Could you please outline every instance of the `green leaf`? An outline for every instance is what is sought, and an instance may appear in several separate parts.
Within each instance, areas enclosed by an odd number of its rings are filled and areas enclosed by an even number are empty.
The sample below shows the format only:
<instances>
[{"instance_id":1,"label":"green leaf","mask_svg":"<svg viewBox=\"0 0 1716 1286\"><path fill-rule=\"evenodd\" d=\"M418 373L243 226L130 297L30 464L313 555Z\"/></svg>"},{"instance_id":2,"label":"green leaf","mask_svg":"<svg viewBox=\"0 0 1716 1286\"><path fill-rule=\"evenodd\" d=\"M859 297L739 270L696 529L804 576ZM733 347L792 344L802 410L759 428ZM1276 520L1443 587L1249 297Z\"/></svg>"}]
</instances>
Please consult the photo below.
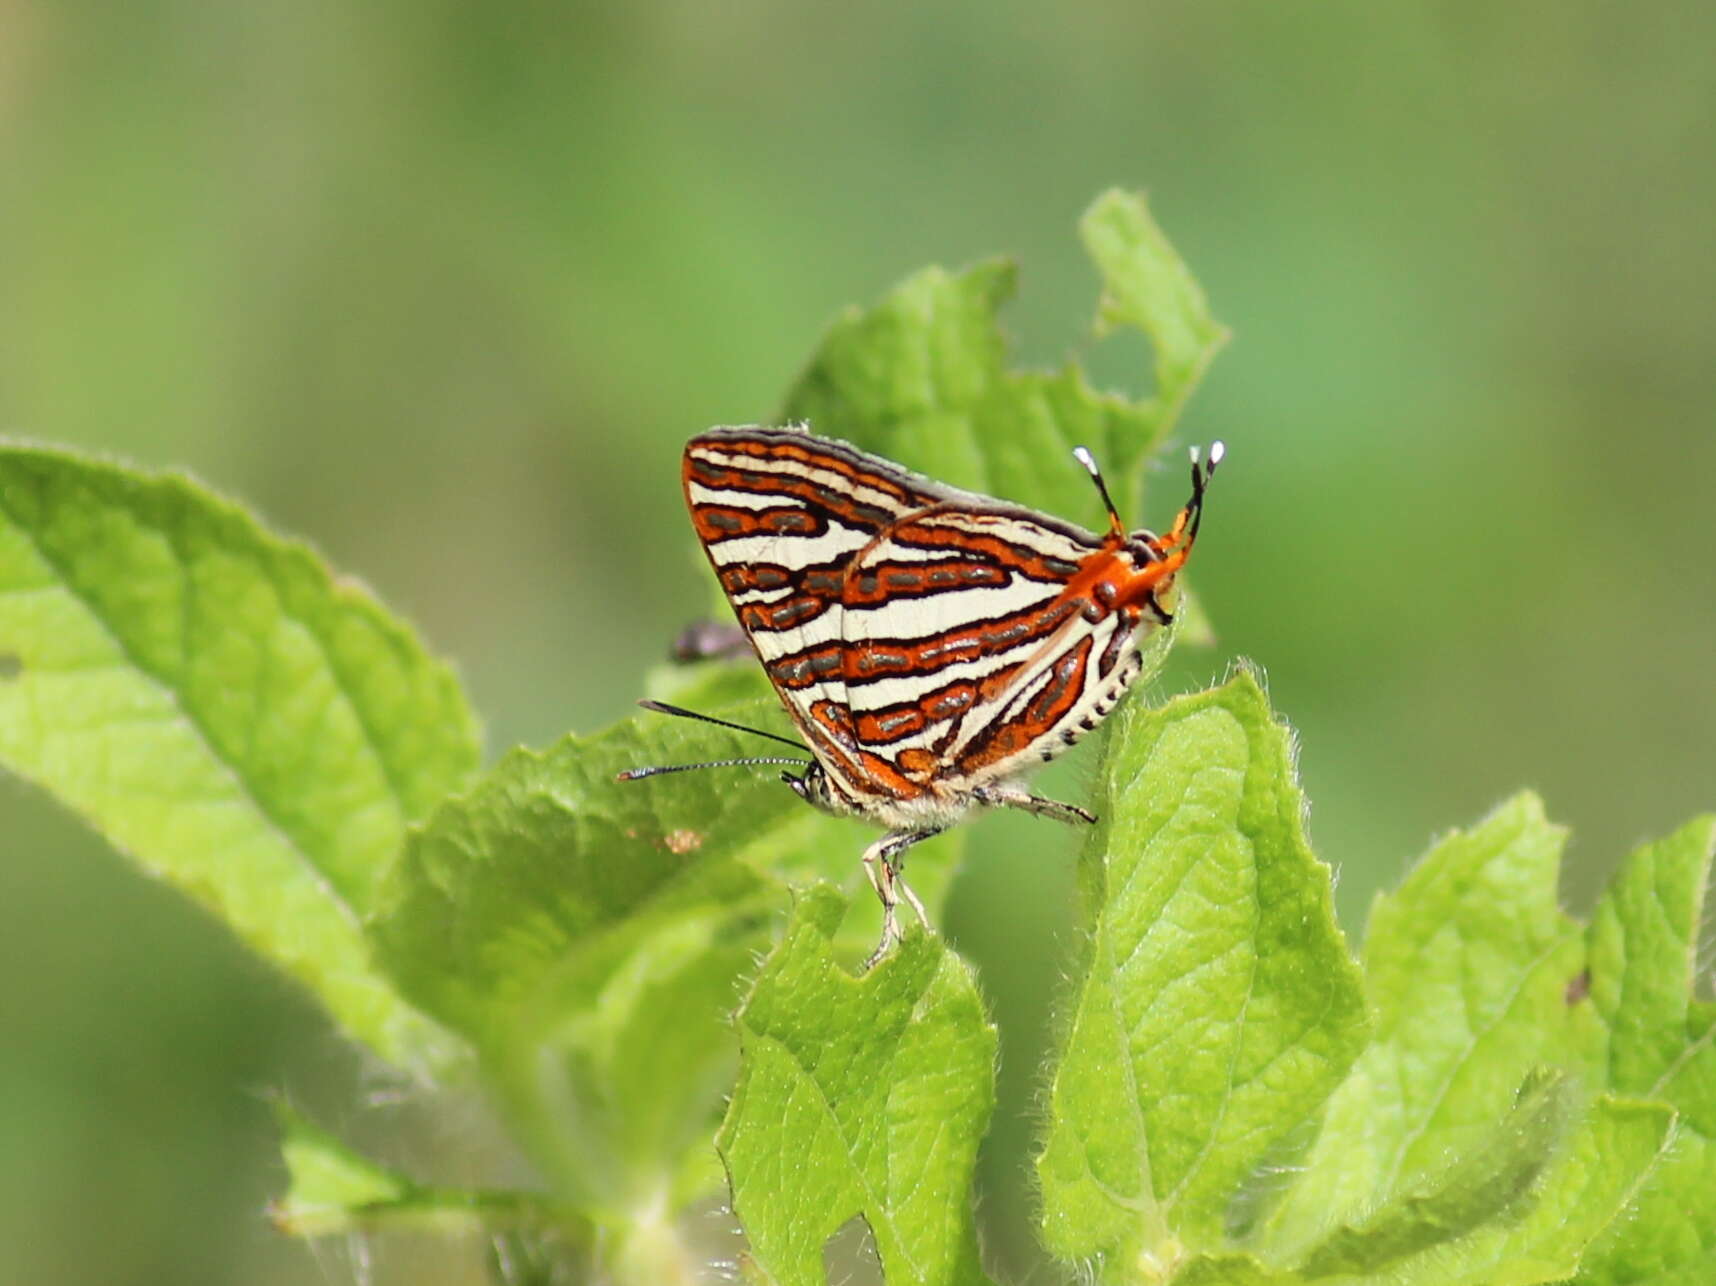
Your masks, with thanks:
<instances>
[{"instance_id":1,"label":"green leaf","mask_svg":"<svg viewBox=\"0 0 1716 1286\"><path fill-rule=\"evenodd\" d=\"M846 440L945 482L1003 497L1098 527L1106 524L1087 475L1068 458L1071 447L1082 444L1097 452L1117 496L1135 503L1144 459L1171 431L1177 414L1226 337L1189 273L1150 219L1141 197L1111 191L1093 205L1080 226L1085 242L1103 277L1099 330L1130 325L1147 333L1156 349L1156 395L1138 400L1094 391L1075 362L1053 372L1010 371L997 311L1016 291L1016 271L1010 263L993 260L954 274L934 267L910 277L868 312L854 309L836 321L786 400L785 418L808 421L819 434Z\"/></svg>"},{"instance_id":2,"label":"green leaf","mask_svg":"<svg viewBox=\"0 0 1716 1286\"><path fill-rule=\"evenodd\" d=\"M1555 894L1562 835L1524 794L1469 832L1440 843L1395 894L1378 899L1364 956L1377 1035L1328 1105L1321 1134L1297 1166L1292 1184L1245 1254L1199 1246L1153 1206L1161 1241L1103 1264L1102 1280L1355 1286L1384 1279L1399 1286L1532 1286L1537 1283L1702 1283L1716 1270L1716 1196L1709 1184L1716 1149L1716 1006L1693 1000L1694 964L1716 819L1702 818L1631 856L1584 929L1558 911ZM1056 1100L1069 1070L1087 1074L1069 1093L1092 1098L1091 1118L1112 1122L1084 1160L1094 1174L1123 1175L1127 1146L1148 1131L1102 1066L1116 1067L1126 1024L1099 1005L1075 1013L1072 1039L1099 1051L1085 1068L1063 1067ZM1580 1106L1578 1085L1629 1093L1602 1093ZM1093 962L1113 955L1098 936L1089 947ZM1507 1079L1517 1074L1532 1087L1517 1097Z\"/></svg>"},{"instance_id":3,"label":"green leaf","mask_svg":"<svg viewBox=\"0 0 1716 1286\"><path fill-rule=\"evenodd\" d=\"M1318 1279L1377 1273L1427 1249L1455 1239L1494 1221L1512 1222L1567 1128L1571 1096L1565 1073L1553 1072L1531 1077L1511 1109L1478 1144L1440 1172L1423 1179L1383 1209L1332 1233L1308 1254L1298 1268L1303 1277Z\"/></svg>"},{"instance_id":4,"label":"green leaf","mask_svg":"<svg viewBox=\"0 0 1716 1286\"><path fill-rule=\"evenodd\" d=\"M712 770L631 781L616 780L623 769L742 756L756 740L700 722L654 717L630 719L589 737L569 735L547 750L514 749L466 794L450 800L413 836L381 903L372 931L390 971L419 1006L483 1045L506 1036L519 1008L531 1004L564 966L569 952L590 952L600 935L663 906L701 906L742 899L758 887L758 875L737 860L742 847L806 806L767 769ZM765 711L746 707L719 714L767 727Z\"/></svg>"},{"instance_id":5,"label":"green leaf","mask_svg":"<svg viewBox=\"0 0 1716 1286\"><path fill-rule=\"evenodd\" d=\"M1564 832L1547 824L1537 798L1526 793L1505 804L1471 832L1457 832L1440 843L1412 872L1399 891L1376 899L1365 944L1366 990L1376 1021L1375 1038L1327 1106L1323 1127L1261 1239L1274 1258L1290 1261L1335 1228L1414 1190L1446 1160L1479 1147L1512 1105L1517 1087L1535 1067L1580 1067L1597 1034L1587 1007L1566 1004L1567 985L1580 974L1584 955L1581 932L1556 906L1556 884Z\"/></svg>"},{"instance_id":6,"label":"green leaf","mask_svg":"<svg viewBox=\"0 0 1716 1286\"><path fill-rule=\"evenodd\" d=\"M741 1076L717 1140L755 1260L772 1280L790 1286L822 1282L824 1243L852 1217L861 1215L870 1226L889 1286L983 1283L972 1220L970 1188L977 1146L992 1110L996 1040L969 969L938 937L914 932L865 976L853 977L837 964L830 942L844 911L844 900L825 885L802 895L784 941L772 952L740 1012Z\"/></svg>"},{"instance_id":7,"label":"green leaf","mask_svg":"<svg viewBox=\"0 0 1716 1286\"><path fill-rule=\"evenodd\" d=\"M1668 1103L1680 1113L1679 1125L1665 1158L1643 1187L1625 1220L1618 1221L1588 1254L1576 1280L1594 1286L1624 1283L1688 1286L1716 1279L1716 1128L1716 1007L1693 999L1694 964L1716 833L1716 819L1702 816L1670 836L1635 852L1598 904L1589 933L1589 1000L1606 1028L1606 1068L1613 1084Z\"/></svg>"},{"instance_id":8,"label":"green leaf","mask_svg":"<svg viewBox=\"0 0 1716 1286\"><path fill-rule=\"evenodd\" d=\"M1168 432L1210 364L1230 336L1226 329L1214 320L1202 289L1150 216L1143 196L1112 190L1097 199L1082 218L1079 229L1087 251L1101 272L1104 290L1098 308L1097 332L1100 336L1122 327L1134 327L1148 335L1153 349L1155 397L1147 404L1161 436ZM1110 443L1117 460L1127 460L1125 443Z\"/></svg>"},{"instance_id":9,"label":"green leaf","mask_svg":"<svg viewBox=\"0 0 1716 1286\"><path fill-rule=\"evenodd\" d=\"M411 823L466 780L478 758L474 721L454 675L355 583L334 580L311 550L265 533L249 516L183 477L148 475L54 450L0 447L0 657L0 761L65 801L145 869L169 880L223 917L248 944L311 989L348 1033L395 1062L412 1063L448 1050L446 1038L404 1003L370 962L359 926Z\"/></svg>"},{"instance_id":10,"label":"green leaf","mask_svg":"<svg viewBox=\"0 0 1716 1286\"><path fill-rule=\"evenodd\" d=\"M1691 1040L1674 1070L1657 1087L1662 1098L1682 1111L1681 1119L1669 1150L1629 1208L1583 1260L1576 1281L1582 1286L1632 1286L1643 1282L1655 1286L1702 1286L1716 1279L1716 1198L1710 1178L1716 1171L1716 1019L1707 1019L1702 1032Z\"/></svg>"},{"instance_id":11,"label":"green leaf","mask_svg":"<svg viewBox=\"0 0 1716 1286\"><path fill-rule=\"evenodd\" d=\"M275 1111L281 1130L281 1153L288 1170L289 1192L269 1208L272 1221L279 1230L294 1236L313 1237L353 1230L366 1220L368 1212L408 1209L417 1187L404 1176L364 1158L281 1102L276 1100Z\"/></svg>"},{"instance_id":12,"label":"green leaf","mask_svg":"<svg viewBox=\"0 0 1716 1286\"><path fill-rule=\"evenodd\" d=\"M625 934L636 943L595 986L591 969L555 998L560 1020L533 1043L526 1035L512 1063L539 1073L547 1057L556 1060L558 1082L546 1096L578 1162L581 1200L600 1213L621 1212L628 1220L657 1205L673 1210L720 1189L719 1171L711 1166L710 1136L737 1070L737 1046L730 1020L741 975L767 945L767 929L782 898L773 887L751 901L655 916L649 932ZM708 1186L687 1189L684 1174L694 1153L705 1162L695 1173Z\"/></svg>"},{"instance_id":13,"label":"green leaf","mask_svg":"<svg viewBox=\"0 0 1716 1286\"><path fill-rule=\"evenodd\" d=\"M784 890L744 856L808 808L772 774L737 768L620 782L621 769L732 757L756 750L755 740L705 724L651 716L587 738L569 737L545 752L514 751L465 796L448 802L413 839L373 931L382 960L412 1001L472 1040L520 1135L563 1190L598 1215L624 1220L659 1202L683 1168L686 1149L706 1145L737 1055L727 1015L736 999L736 977L765 943L770 916L785 903ZM765 713L748 707L728 714L763 727Z\"/></svg>"},{"instance_id":14,"label":"green leaf","mask_svg":"<svg viewBox=\"0 0 1716 1286\"><path fill-rule=\"evenodd\" d=\"M1494 1220L1460 1243L1438 1248L1397 1269L1392 1278L1406 1286L1523 1286L1564 1281L1575 1272L1590 1242L1626 1213L1663 1159L1674 1129L1674 1113L1664 1105L1603 1097L1592 1106L1538 1184L1523 1218Z\"/></svg>"},{"instance_id":15,"label":"green leaf","mask_svg":"<svg viewBox=\"0 0 1716 1286\"><path fill-rule=\"evenodd\" d=\"M1101 820L1081 864L1088 938L1051 1091L1048 1137L1038 1164L1047 1246L1065 1260L1104 1257L1114 1281L1140 1280L1131 1266L1221 1246L1228 1205L1237 1189L1287 1132L1306 1119L1336 1085L1363 1043L1365 1024L1357 972L1333 920L1329 872L1306 847L1289 734L1274 718L1253 676L1242 672L1221 687L1174 701L1159 711L1132 702L1117 715L1096 807Z\"/></svg>"},{"instance_id":16,"label":"green leaf","mask_svg":"<svg viewBox=\"0 0 1716 1286\"><path fill-rule=\"evenodd\" d=\"M1306 1279L1291 1271L1266 1265L1250 1255L1234 1253L1199 1254L1186 1262L1172 1279L1173 1286L1302 1286ZM1142 1265L1135 1280L1153 1284L1167 1279L1152 1273L1149 1265Z\"/></svg>"},{"instance_id":17,"label":"green leaf","mask_svg":"<svg viewBox=\"0 0 1716 1286\"><path fill-rule=\"evenodd\" d=\"M1564 1280L1578 1270L1580 1281L1697 1281L1716 1261L1716 1201L1706 1196L1709 1154L1687 1108L1698 1103L1698 1043L1687 1044L1692 967L1714 826L1706 818L1633 855L1600 903L1587 931L1570 921L1555 904L1562 831L1548 824L1535 797L1522 794L1468 834L1456 834L1435 848L1397 893L1377 900L1366 945L1367 983L1378 1023L1375 1042L1331 1101L1321 1135L1261 1239L1272 1256L1290 1259L1351 1212L1374 1219L1377 1209L1405 1208L1448 1156L1471 1152L1508 1103L1508 1082L1536 1065L1565 1067L1594 1083L1663 1103L1600 1097L1541 1179L1529 1215L1510 1226L1501 1218L1473 1226L1434 1251L1390 1267L1391 1281L1519 1285ZM1709 1101L1716 1110L1716 1070L1709 1068ZM1455 1199L1460 1183L1448 1182L1446 1199ZM1484 1206L1472 1185L1470 1210Z\"/></svg>"},{"instance_id":18,"label":"green leaf","mask_svg":"<svg viewBox=\"0 0 1716 1286\"><path fill-rule=\"evenodd\" d=\"M1625 1216L1587 1253L1574 1280L1581 1286L1706 1286L1716 1278L1716 1217L1711 1213L1710 1176L1716 1172L1716 1135L1684 1129L1678 1132L1668 1153Z\"/></svg>"},{"instance_id":19,"label":"green leaf","mask_svg":"<svg viewBox=\"0 0 1716 1286\"><path fill-rule=\"evenodd\" d=\"M1661 1158L1672 1134L1673 1112L1660 1105L1604 1097L1594 1104L1553 1158L1550 1151L1570 1105L1565 1077L1539 1077L1485 1147L1453 1164L1437 1189L1372 1216L1364 1229L1344 1229L1319 1248L1310 1261L1295 1269L1268 1266L1249 1256L1227 1254L1192 1260L1173 1278L1174 1286L1366 1286L1383 1280L1394 1286L1530 1286L1569 1279L1589 1241L1624 1213Z\"/></svg>"},{"instance_id":20,"label":"green leaf","mask_svg":"<svg viewBox=\"0 0 1716 1286\"><path fill-rule=\"evenodd\" d=\"M588 1242L589 1229L576 1214L557 1209L531 1193L504 1190L464 1190L424 1186L359 1154L281 1101L274 1104L289 1181L288 1194L271 1205L269 1215L278 1231L305 1238L409 1228L425 1229L445 1235L488 1235L505 1229L534 1228L552 1230L561 1241Z\"/></svg>"},{"instance_id":21,"label":"green leaf","mask_svg":"<svg viewBox=\"0 0 1716 1286\"><path fill-rule=\"evenodd\" d=\"M1716 836L1716 816L1694 819L1672 835L1633 853L1595 908L1588 934L1587 981L1591 1004L1606 1028L1606 1085L1625 1094L1653 1094L1685 1050L1704 897Z\"/></svg>"}]
</instances>

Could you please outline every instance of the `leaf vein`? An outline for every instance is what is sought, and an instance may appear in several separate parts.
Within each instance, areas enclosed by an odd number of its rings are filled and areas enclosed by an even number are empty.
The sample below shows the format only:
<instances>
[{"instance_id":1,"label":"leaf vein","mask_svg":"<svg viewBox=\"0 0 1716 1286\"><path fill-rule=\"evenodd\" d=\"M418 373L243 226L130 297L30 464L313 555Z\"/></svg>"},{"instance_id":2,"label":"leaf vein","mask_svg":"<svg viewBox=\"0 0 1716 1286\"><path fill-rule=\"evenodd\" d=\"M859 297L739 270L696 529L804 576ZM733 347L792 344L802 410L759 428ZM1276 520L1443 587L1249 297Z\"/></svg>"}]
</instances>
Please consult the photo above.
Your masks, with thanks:
<instances>
[{"instance_id":1,"label":"leaf vein","mask_svg":"<svg viewBox=\"0 0 1716 1286\"><path fill-rule=\"evenodd\" d=\"M234 764L219 752L206 726L184 702L178 690L139 657L129 643L76 584L66 564L47 548L37 532L20 520L0 488L0 513L28 540L38 556L60 580L57 588L78 603L135 671L156 686L181 715L185 725L234 787L234 793L251 804L260 820L268 827L355 932L362 929L358 915L262 796L253 789Z\"/></svg>"}]
</instances>

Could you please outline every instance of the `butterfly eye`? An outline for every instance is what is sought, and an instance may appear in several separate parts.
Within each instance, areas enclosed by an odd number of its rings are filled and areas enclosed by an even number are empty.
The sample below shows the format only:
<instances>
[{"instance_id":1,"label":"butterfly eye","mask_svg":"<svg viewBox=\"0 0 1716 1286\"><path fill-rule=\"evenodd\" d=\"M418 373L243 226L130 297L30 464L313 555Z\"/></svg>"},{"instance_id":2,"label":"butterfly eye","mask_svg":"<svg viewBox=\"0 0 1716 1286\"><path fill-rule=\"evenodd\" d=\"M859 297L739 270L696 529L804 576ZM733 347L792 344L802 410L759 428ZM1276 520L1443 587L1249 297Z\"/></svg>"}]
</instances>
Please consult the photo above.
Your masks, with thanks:
<instances>
[{"instance_id":1,"label":"butterfly eye","mask_svg":"<svg viewBox=\"0 0 1716 1286\"><path fill-rule=\"evenodd\" d=\"M1147 529L1141 529L1128 534L1126 550L1137 565L1141 566L1156 559L1155 548L1159 541L1158 535Z\"/></svg>"}]
</instances>

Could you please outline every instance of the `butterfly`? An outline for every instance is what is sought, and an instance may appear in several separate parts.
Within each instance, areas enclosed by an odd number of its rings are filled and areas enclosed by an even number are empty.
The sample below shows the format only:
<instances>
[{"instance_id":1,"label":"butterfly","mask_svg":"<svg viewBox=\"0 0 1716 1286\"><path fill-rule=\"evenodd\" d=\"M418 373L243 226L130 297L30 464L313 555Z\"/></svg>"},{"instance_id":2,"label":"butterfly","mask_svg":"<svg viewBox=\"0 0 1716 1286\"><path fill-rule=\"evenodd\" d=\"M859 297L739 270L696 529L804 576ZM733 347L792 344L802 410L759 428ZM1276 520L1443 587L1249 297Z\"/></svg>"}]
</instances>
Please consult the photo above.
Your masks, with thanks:
<instances>
[{"instance_id":1,"label":"butterfly","mask_svg":"<svg viewBox=\"0 0 1716 1286\"><path fill-rule=\"evenodd\" d=\"M981 807L1009 807L1075 824L1097 820L1083 808L1033 795L1017 783L1024 771L1065 751L1104 719L1142 672L1141 639L1174 621L1174 585L1198 534L1207 486L1224 453L1221 442L1191 454L1192 495L1165 535L1126 530L1090 451L1073 449L1108 510L1109 528L1100 535L1026 507L948 486L840 441L813 436L804 426L714 428L691 439L683 452L683 487L693 525L743 632L805 744L655 701L645 708L735 727L793 745L811 758L764 757L627 770L624 781L693 768L751 764L794 764L781 778L807 802L832 814L862 818L885 828L861 859L884 910L882 938L868 965L880 959L901 935L896 908L903 897L927 928L925 910L901 876L903 853Z\"/></svg>"}]
</instances>

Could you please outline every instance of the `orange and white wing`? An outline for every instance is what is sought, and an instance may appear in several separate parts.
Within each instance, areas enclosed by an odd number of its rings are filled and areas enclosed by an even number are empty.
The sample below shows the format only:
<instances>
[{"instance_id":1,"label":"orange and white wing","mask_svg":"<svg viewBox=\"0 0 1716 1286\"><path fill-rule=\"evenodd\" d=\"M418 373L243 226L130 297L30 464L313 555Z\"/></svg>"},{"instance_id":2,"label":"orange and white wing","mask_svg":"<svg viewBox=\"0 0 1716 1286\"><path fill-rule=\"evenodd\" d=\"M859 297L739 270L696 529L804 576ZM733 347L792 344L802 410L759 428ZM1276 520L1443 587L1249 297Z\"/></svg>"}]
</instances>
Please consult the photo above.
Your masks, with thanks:
<instances>
[{"instance_id":1,"label":"orange and white wing","mask_svg":"<svg viewBox=\"0 0 1716 1286\"><path fill-rule=\"evenodd\" d=\"M1011 776L1068 748L1106 713L1137 672L1136 610L1111 610L1094 597L1092 567L1109 556L1098 537L993 501L982 510L943 508L903 520L863 553L849 577L842 626L846 652L847 704L862 744L889 757L907 779L938 782L957 791Z\"/></svg>"}]
</instances>

